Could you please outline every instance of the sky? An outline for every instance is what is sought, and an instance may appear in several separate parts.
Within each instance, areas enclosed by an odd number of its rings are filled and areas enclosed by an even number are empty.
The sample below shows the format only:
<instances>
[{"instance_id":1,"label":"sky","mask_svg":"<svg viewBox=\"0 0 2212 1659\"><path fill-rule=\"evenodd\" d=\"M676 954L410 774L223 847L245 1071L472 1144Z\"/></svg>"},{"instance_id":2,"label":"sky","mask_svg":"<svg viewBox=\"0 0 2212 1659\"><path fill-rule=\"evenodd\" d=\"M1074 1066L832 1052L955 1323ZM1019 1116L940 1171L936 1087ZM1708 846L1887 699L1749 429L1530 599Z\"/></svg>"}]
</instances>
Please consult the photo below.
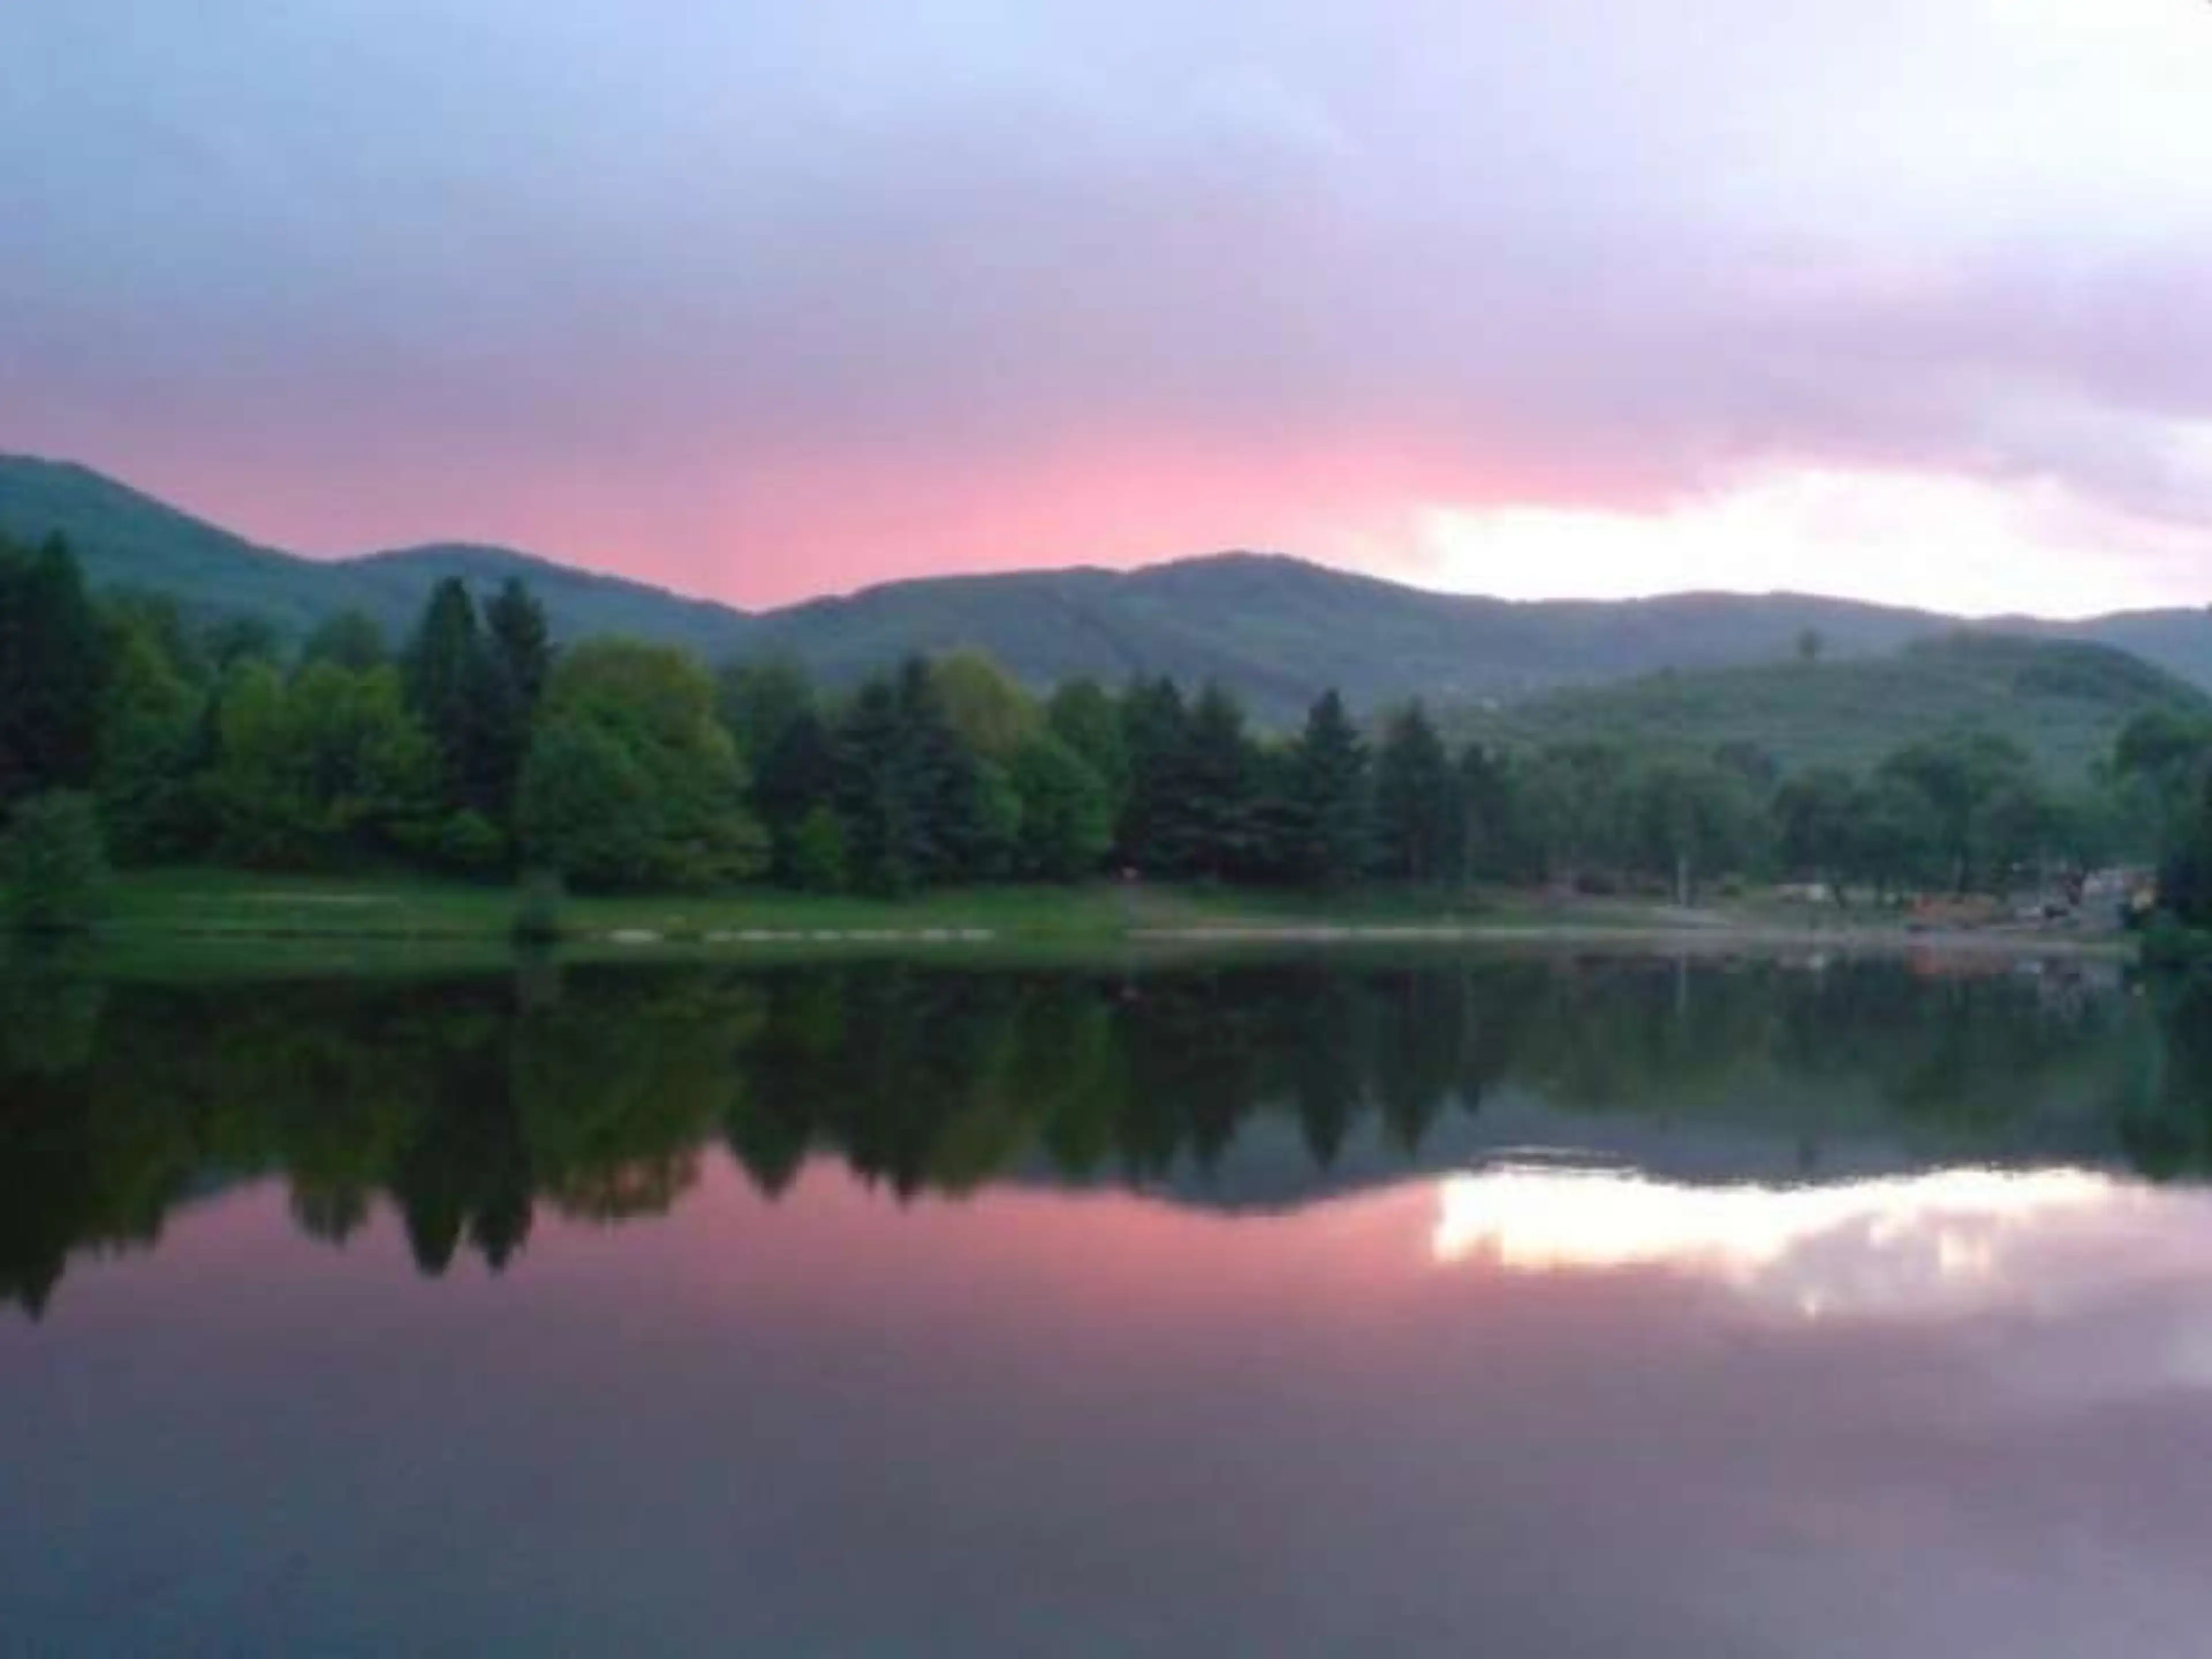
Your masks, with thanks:
<instances>
[{"instance_id":1,"label":"sky","mask_svg":"<svg viewBox=\"0 0 2212 1659\"><path fill-rule=\"evenodd\" d=\"M913 575L1081 563L1127 566L1231 547L1276 550L1433 587L1521 597L1792 588L1968 611L2070 615L2212 599L2212 5L2192 0L809 0L804 6L628 0L11 0L0 8L0 449L78 459L265 542L330 555L439 538L495 542L751 606Z\"/></svg>"}]
</instances>

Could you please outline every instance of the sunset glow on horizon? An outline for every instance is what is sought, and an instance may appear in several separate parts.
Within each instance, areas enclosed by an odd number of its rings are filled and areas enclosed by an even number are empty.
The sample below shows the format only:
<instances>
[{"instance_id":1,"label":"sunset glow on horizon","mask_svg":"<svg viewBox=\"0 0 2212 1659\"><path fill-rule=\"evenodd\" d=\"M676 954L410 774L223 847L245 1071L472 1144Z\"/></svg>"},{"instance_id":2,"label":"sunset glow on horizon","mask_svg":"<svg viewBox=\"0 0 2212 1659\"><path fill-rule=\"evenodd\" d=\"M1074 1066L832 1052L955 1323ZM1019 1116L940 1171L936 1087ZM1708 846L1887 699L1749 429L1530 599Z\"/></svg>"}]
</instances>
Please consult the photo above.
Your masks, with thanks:
<instances>
[{"instance_id":1,"label":"sunset glow on horizon","mask_svg":"<svg viewBox=\"0 0 2212 1659\"><path fill-rule=\"evenodd\" d=\"M2212 600L2211 10L2181 0L1822 0L1791 8L1721 0L1696 22L1635 0L1408 5L1363 19L1320 0L1232 0L1217 8L836 0L802 9L574 0L401 0L314 8L23 0L0 15L0 59L27 68L0 106L0 144L39 163L0 172L0 449L81 461L259 541L319 556L445 539L494 543L751 607L911 576L1083 564L1127 567L1233 548L1281 551L1426 587L1521 598L1791 589L1967 612L2072 615Z\"/></svg>"}]
</instances>

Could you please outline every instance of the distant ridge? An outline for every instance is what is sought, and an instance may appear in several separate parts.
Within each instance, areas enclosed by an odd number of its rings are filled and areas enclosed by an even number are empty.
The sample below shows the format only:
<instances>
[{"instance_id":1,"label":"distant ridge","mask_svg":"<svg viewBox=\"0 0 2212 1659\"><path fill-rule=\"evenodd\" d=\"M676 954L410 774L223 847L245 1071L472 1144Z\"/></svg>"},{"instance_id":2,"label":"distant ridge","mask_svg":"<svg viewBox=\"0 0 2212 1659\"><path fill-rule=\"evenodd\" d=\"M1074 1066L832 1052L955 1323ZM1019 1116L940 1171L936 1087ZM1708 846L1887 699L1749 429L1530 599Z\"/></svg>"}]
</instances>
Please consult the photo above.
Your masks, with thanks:
<instances>
[{"instance_id":1,"label":"distant ridge","mask_svg":"<svg viewBox=\"0 0 2212 1659\"><path fill-rule=\"evenodd\" d=\"M1225 552L1122 573L1085 567L909 580L756 614L501 548L441 544L336 560L312 560L257 544L74 463L0 456L0 530L21 538L68 534L96 585L164 592L199 613L258 612L295 635L337 610L361 608L399 635L437 580L456 575L483 589L520 574L539 592L561 636L618 631L682 645L710 659L787 653L834 684L848 682L910 651L980 647L1033 685L1085 673L1115 682L1136 672L1222 680L1270 723L1288 721L1328 684L1365 709L1417 694L1439 703L1490 704L1672 670L1743 668L1790 660L1800 634L1816 632L1830 660L1875 656L1970 625L1957 617L1797 594L1686 593L1639 600L1518 602L1434 592L1272 553ZM1993 626L2039 638L2092 641L2121 648L2201 687L2212 687L2212 611L2177 610L2124 613L2079 623L2017 619Z\"/></svg>"},{"instance_id":2,"label":"distant ridge","mask_svg":"<svg viewBox=\"0 0 2212 1659\"><path fill-rule=\"evenodd\" d=\"M2131 718L2153 710L2212 720L2212 699L2203 690L2118 647L2092 641L2041 639L1972 629L1914 641L1893 653L1812 663L1772 662L1661 672L1619 682L1559 690L1500 708L1451 712L1457 735L1524 744L1597 741L1710 750L1736 744L1753 744L1790 770L1820 764L1866 769L1905 743L1971 728L2011 738L2052 778L2083 781Z\"/></svg>"},{"instance_id":3,"label":"distant ridge","mask_svg":"<svg viewBox=\"0 0 2212 1659\"><path fill-rule=\"evenodd\" d=\"M585 571L512 550L456 544L431 545L337 560L314 560L258 544L78 464L0 456L0 531L29 540L58 530L69 537L96 586L167 593L197 612L258 614L294 635L337 611L354 607L373 616L396 636L413 622L432 586L451 574L486 588L517 574L526 578L544 601L556 629L568 635L610 631L634 632L720 656L738 647L749 623L744 613L712 602L685 599L643 584Z\"/></svg>"}]
</instances>

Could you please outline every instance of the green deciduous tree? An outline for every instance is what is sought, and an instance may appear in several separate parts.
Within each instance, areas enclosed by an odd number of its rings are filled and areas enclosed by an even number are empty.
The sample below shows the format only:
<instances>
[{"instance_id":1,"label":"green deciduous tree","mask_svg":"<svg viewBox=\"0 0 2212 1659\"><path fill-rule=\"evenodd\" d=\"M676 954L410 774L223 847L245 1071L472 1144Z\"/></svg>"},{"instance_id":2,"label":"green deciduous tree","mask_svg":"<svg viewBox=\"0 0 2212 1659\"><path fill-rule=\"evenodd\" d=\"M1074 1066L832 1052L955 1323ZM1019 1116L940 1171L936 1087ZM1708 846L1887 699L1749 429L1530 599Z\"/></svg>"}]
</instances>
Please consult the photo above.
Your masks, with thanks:
<instances>
[{"instance_id":1,"label":"green deciduous tree","mask_svg":"<svg viewBox=\"0 0 2212 1659\"><path fill-rule=\"evenodd\" d=\"M1919 791L1932 810L1938 839L1955 892L1965 893L1987 884L2001 884L2011 862L2021 855L2023 832L2032 819L2036 786L2027 755L2008 739L1982 732L1968 732L1907 746L1883 762L1883 775Z\"/></svg>"},{"instance_id":2,"label":"green deciduous tree","mask_svg":"<svg viewBox=\"0 0 2212 1659\"><path fill-rule=\"evenodd\" d=\"M1637 781L1634 805L1637 832L1645 866L1669 879L1677 904L1694 903L1705 876L1744 862L1753 852L1758 805L1741 774L1712 762L1663 758L1644 768Z\"/></svg>"},{"instance_id":3,"label":"green deciduous tree","mask_svg":"<svg viewBox=\"0 0 2212 1659\"><path fill-rule=\"evenodd\" d=\"M807 811L793 828L781 856L788 884L802 891L831 894L845 891L849 881L847 836L842 822L830 806L819 804Z\"/></svg>"},{"instance_id":4,"label":"green deciduous tree","mask_svg":"<svg viewBox=\"0 0 2212 1659\"><path fill-rule=\"evenodd\" d=\"M417 846L435 818L435 754L426 735L407 711L396 673L387 667L358 673L326 662L313 664L288 681L269 663L252 662L233 672L221 692L216 717L217 752L205 786L222 853L245 864L276 868L328 867Z\"/></svg>"},{"instance_id":5,"label":"green deciduous tree","mask_svg":"<svg viewBox=\"0 0 2212 1659\"><path fill-rule=\"evenodd\" d=\"M1122 714L1113 696L1094 679L1077 678L1057 687L1047 703L1045 719L1050 734L1066 745L1090 768L1106 791L1110 812L1118 824L1129 786L1130 758L1124 732Z\"/></svg>"},{"instance_id":6,"label":"green deciduous tree","mask_svg":"<svg viewBox=\"0 0 2212 1659\"><path fill-rule=\"evenodd\" d=\"M556 870L578 885L607 888L707 886L745 878L765 867L767 839L744 805L744 779L733 744L716 715L713 683L703 669L681 651L616 639L581 642L560 657L548 684L519 793L518 827L529 862Z\"/></svg>"},{"instance_id":7,"label":"green deciduous tree","mask_svg":"<svg viewBox=\"0 0 2212 1659\"><path fill-rule=\"evenodd\" d=\"M606 890L649 886L662 878L668 853L651 772L617 731L586 717L555 715L545 720L534 735L518 800L518 826L526 855L534 865L555 872L578 886Z\"/></svg>"},{"instance_id":8,"label":"green deciduous tree","mask_svg":"<svg viewBox=\"0 0 2212 1659\"><path fill-rule=\"evenodd\" d=\"M4 891L6 919L12 931L31 936L82 931L98 919L105 904L107 865L98 815L90 797L79 792L46 791L21 800L0 842L0 891Z\"/></svg>"},{"instance_id":9,"label":"green deciduous tree","mask_svg":"<svg viewBox=\"0 0 2212 1659\"><path fill-rule=\"evenodd\" d=\"M1771 802L1777 854L1783 868L1796 878L1830 885L1840 902L1844 875L1853 864L1853 803L1860 785L1851 775L1838 768L1820 768L1784 781Z\"/></svg>"},{"instance_id":10,"label":"green deciduous tree","mask_svg":"<svg viewBox=\"0 0 2212 1659\"><path fill-rule=\"evenodd\" d=\"M986 653L967 648L933 659L929 666L939 701L951 727L971 752L1003 766L1042 727L1042 714L1034 699Z\"/></svg>"},{"instance_id":11,"label":"green deciduous tree","mask_svg":"<svg viewBox=\"0 0 2212 1659\"><path fill-rule=\"evenodd\" d=\"M1942 883L1947 878L1942 823L1926 793L1905 778L1880 771L1853 791L1844 843L1848 854L1847 875L1874 888L1880 897L1887 898L1910 887Z\"/></svg>"},{"instance_id":12,"label":"green deciduous tree","mask_svg":"<svg viewBox=\"0 0 2212 1659\"><path fill-rule=\"evenodd\" d=\"M1066 744L1048 736L1037 736L1024 744L1013 757L1010 777L1020 805L1018 868L1024 874L1051 881L1073 881L1096 872L1112 842L1112 822L1106 787L1089 765Z\"/></svg>"},{"instance_id":13,"label":"green deciduous tree","mask_svg":"<svg viewBox=\"0 0 2212 1659\"><path fill-rule=\"evenodd\" d=\"M110 847L119 861L145 864L183 856L195 850L200 830L194 772L199 749L203 695L187 683L166 650L162 636L141 612L123 610L109 617L109 672L103 698L96 793Z\"/></svg>"},{"instance_id":14,"label":"green deciduous tree","mask_svg":"<svg viewBox=\"0 0 2212 1659\"><path fill-rule=\"evenodd\" d=\"M2186 926L2199 928L2212 927L2212 780L2201 787L2193 803L2185 803L2171 835L2159 869L2159 896L2161 907Z\"/></svg>"},{"instance_id":15,"label":"green deciduous tree","mask_svg":"<svg viewBox=\"0 0 2212 1659\"><path fill-rule=\"evenodd\" d=\"M1540 867L1556 879L1576 882L1599 872L1617 872L1626 866L1632 840L1632 769L1623 751L1609 744L1574 744L1548 746L1516 772L1517 801L1524 831L1537 854Z\"/></svg>"},{"instance_id":16,"label":"green deciduous tree","mask_svg":"<svg viewBox=\"0 0 2212 1659\"><path fill-rule=\"evenodd\" d=\"M2212 720L2162 710L2140 714L2123 730L2115 744L2109 771L2113 792L2125 798L2126 807L2139 829L2161 859L2172 853L2197 832L2196 810L2212 779Z\"/></svg>"}]
</instances>

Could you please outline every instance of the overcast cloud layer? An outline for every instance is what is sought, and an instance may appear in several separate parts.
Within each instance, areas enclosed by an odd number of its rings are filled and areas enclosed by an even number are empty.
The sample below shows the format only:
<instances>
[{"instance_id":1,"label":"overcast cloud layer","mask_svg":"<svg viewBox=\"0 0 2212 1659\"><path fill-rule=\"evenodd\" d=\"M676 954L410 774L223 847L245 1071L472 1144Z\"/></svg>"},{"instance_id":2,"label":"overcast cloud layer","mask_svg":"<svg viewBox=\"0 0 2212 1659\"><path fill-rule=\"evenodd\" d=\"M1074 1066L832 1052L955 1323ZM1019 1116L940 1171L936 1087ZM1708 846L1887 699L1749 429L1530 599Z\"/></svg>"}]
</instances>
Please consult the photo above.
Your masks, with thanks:
<instances>
[{"instance_id":1,"label":"overcast cloud layer","mask_svg":"<svg viewBox=\"0 0 2212 1659\"><path fill-rule=\"evenodd\" d=\"M615 0L13 0L0 10L0 447L82 459L269 540L331 552L444 535L503 541L750 604L905 574L1273 546L1437 585L1519 594L1788 586L1976 610L2089 611L2212 598L2212 10L2183 0L1423 0L1362 9L1331 0L1121 0L1109 5L813 0L802 8Z\"/></svg>"}]
</instances>

